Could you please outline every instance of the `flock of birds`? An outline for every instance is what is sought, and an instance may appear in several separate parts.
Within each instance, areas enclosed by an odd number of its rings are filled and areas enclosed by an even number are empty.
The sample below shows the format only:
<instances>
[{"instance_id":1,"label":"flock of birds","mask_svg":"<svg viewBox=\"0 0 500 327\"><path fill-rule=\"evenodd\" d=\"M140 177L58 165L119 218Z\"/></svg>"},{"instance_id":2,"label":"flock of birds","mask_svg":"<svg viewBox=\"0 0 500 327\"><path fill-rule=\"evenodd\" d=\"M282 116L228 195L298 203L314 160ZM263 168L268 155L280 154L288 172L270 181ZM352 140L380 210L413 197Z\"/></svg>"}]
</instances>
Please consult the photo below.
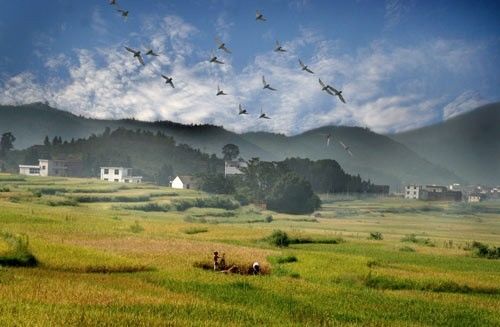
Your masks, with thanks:
<instances>
[{"instance_id":1,"label":"flock of birds","mask_svg":"<svg viewBox=\"0 0 500 327\"><path fill-rule=\"evenodd\" d=\"M318 79L321 89L321 90L332 96L337 97L342 103L346 103L342 90L338 90L332 86L323 82L320 77ZM125 46L124 49L133 54L133 58L136 58L141 65L146 65L141 51ZM109 0L110 5L115 6L118 13L126 20L129 15L129 11L119 7L117 0ZM216 37L215 40L218 50L222 51L228 54L232 53L225 42L223 42L220 38ZM212 52L210 57L209 62L213 64L221 65L225 64L217 55ZM301 70L310 74L315 74L309 66L307 65L299 58L298 61ZM278 91L277 89L272 87L266 80L265 76L262 75L263 90ZM165 80L165 84L169 85L173 88L175 88L173 77L161 74L161 77ZM274 51L278 53L283 53L288 51L277 40L275 44ZM264 22L268 20L258 9L254 20ZM144 53L145 56L149 56L156 57L160 55L152 49L147 49ZM322 134L326 139L326 146L330 146L331 141L333 137L331 133L326 134ZM353 156L349 146L345 145L340 139L339 143L350 156ZM238 115L247 115L249 113L240 103ZM220 87L220 85L217 85L217 91L215 95L217 96L228 95ZM259 118L260 119L272 119L261 108Z\"/></svg>"}]
</instances>

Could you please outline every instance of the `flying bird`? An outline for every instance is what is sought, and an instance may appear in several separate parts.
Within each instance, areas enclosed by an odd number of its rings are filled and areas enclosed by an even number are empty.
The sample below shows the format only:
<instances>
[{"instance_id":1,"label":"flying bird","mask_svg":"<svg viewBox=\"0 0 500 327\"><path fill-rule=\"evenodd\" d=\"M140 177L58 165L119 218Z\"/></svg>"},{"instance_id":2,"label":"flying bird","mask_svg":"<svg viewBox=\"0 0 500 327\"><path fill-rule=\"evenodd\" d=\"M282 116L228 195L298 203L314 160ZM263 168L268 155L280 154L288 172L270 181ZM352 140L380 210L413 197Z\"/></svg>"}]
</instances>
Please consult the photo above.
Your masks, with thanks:
<instances>
[{"instance_id":1,"label":"flying bird","mask_svg":"<svg viewBox=\"0 0 500 327\"><path fill-rule=\"evenodd\" d=\"M239 104L239 115L246 114L248 114L247 110L245 108L244 110L241 104Z\"/></svg>"},{"instance_id":2,"label":"flying bird","mask_svg":"<svg viewBox=\"0 0 500 327\"><path fill-rule=\"evenodd\" d=\"M350 151L350 147L345 145L342 141L339 141L339 142L346 152L351 156L353 156L352 152Z\"/></svg>"},{"instance_id":3,"label":"flying bird","mask_svg":"<svg viewBox=\"0 0 500 327\"><path fill-rule=\"evenodd\" d=\"M264 76L262 76L263 88L264 89L268 89L274 91L276 91L276 89L271 87L269 83L267 83Z\"/></svg>"},{"instance_id":4,"label":"flying bird","mask_svg":"<svg viewBox=\"0 0 500 327\"><path fill-rule=\"evenodd\" d=\"M326 145L329 146L330 144L330 142L332 138L332 134L330 133L326 134L319 134L325 137L326 139Z\"/></svg>"},{"instance_id":5,"label":"flying bird","mask_svg":"<svg viewBox=\"0 0 500 327\"><path fill-rule=\"evenodd\" d=\"M210 61L209 59L210 63L224 64L224 62L223 62L219 60L218 61L218 57L214 55L212 55Z\"/></svg>"},{"instance_id":6,"label":"flying bird","mask_svg":"<svg viewBox=\"0 0 500 327\"><path fill-rule=\"evenodd\" d=\"M159 56L159 54L154 52L152 49L150 49L144 54L146 55Z\"/></svg>"},{"instance_id":7,"label":"flying bird","mask_svg":"<svg viewBox=\"0 0 500 327\"><path fill-rule=\"evenodd\" d=\"M220 88L219 84L217 87L217 91L216 96L222 95L226 95L228 94L224 93L224 91L220 89Z\"/></svg>"},{"instance_id":8,"label":"flying bird","mask_svg":"<svg viewBox=\"0 0 500 327\"><path fill-rule=\"evenodd\" d=\"M263 118L261 119L272 119L266 115L262 110L262 106L261 108L261 112L259 118L259 119Z\"/></svg>"},{"instance_id":9,"label":"flying bird","mask_svg":"<svg viewBox=\"0 0 500 327\"><path fill-rule=\"evenodd\" d=\"M230 54L232 52L225 46L227 45L218 38L216 38L215 41L217 45L217 48L220 50L226 51L225 52Z\"/></svg>"},{"instance_id":10,"label":"flying bird","mask_svg":"<svg viewBox=\"0 0 500 327\"><path fill-rule=\"evenodd\" d=\"M276 52L285 52L287 51L283 48L278 40L276 40L276 46L274 50Z\"/></svg>"},{"instance_id":11,"label":"flying bird","mask_svg":"<svg viewBox=\"0 0 500 327\"><path fill-rule=\"evenodd\" d=\"M126 18L127 20L129 12L128 10L118 9L117 10L119 13L120 11L122 18L123 16L125 20Z\"/></svg>"},{"instance_id":12,"label":"flying bird","mask_svg":"<svg viewBox=\"0 0 500 327\"><path fill-rule=\"evenodd\" d=\"M175 87L173 83L173 79L172 77L168 77L164 75L160 75L165 79L165 83L168 84L170 84L172 88L176 88Z\"/></svg>"},{"instance_id":13,"label":"flying bird","mask_svg":"<svg viewBox=\"0 0 500 327\"><path fill-rule=\"evenodd\" d=\"M330 91L331 86L324 84L324 82L320 79L318 79L319 83L322 87L322 91L324 91L333 96L334 96L334 95L331 90Z\"/></svg>"},{"instance_id":14,"label":"flying bird","mask_svg":"<svg viewBox=\"0 0 500 327\"><path fill-rule=\"evenodd\" d=\"M134 54L134 57L138 59L139 62L143 65L145 65L144 61L141 55L141 51L135 50L128 47L125 47L126 50Z\"/></svg>"},{"instance_id":15,"label":"flying bird","mask_svg":"<svg viewBox=\"0 0 500 327\"><path fill-rule=\"evenodd\" d=\"M111 5L117 5L117 4L116 0L110 0L109 3Z\"/></svg>"},{"instance_id":16,"label":"flying bird","mask_svg":"<svg viewBox=\"0 0 500 327\"><path fill-rule=\"evenodd\" d=\"M342 94L343 91L339 91L334 88L330 86L328 86L331 91L333 91L334 95L338 97L339 98L341 102L346 103L346 102Z\"/></svg>"},{"instance_id":17,"label":"flying bird","mask_svg":"<svg viewBox=\"0 0 500 327\"><path fill-rule=\"evenodd\" d=\"M314 74L314 72L313 71L309 69L309 67L302 62L300 58L299 60L299 63L303 71L306 71L312 74Z\"/></svg>"},{"instance_id":18,"label":"flying bird","mask_svg":"<svg viewBox=\"0 0 500 327\"><path fill-rule=\"evenodd\" d=\"M261 12L257 10L256 13L256 18L255 18L258 22L258 20L262 21L266 21L266 19Z\"/></svg>"}]
</instances>

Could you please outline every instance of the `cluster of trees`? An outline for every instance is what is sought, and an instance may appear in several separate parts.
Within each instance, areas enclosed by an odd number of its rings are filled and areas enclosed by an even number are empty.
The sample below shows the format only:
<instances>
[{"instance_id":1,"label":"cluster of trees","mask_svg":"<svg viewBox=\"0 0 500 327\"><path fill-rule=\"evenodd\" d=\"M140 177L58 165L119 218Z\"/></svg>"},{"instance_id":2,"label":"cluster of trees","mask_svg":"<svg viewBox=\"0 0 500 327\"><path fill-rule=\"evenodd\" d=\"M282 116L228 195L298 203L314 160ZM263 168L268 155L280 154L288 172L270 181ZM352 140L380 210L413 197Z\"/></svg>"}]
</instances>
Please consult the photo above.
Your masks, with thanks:
<instances>
[{"instance_id":1,"label":"cluster of trees","mask_svg":"<svg viewBox=\"0 0 500 327\"><path fill-rule=\"evenodd\" d=\"M310 213L319 208L321 204L319 197L313 191L310 183L292 171L282 162L271 162L261 161L257 158L253 158L248 163L248 167L242 169L244 174L225 177L221 174L204 174L199 177L201 189L208 192L223 194L232 194L243 204L250 203L265 204L269 209L280 212L297 214Z\"/></svg>"},{"instance_id":2,"label":"cluster of trees","mask_svg":"<svg viewBox=\"0 0 500 327\"><path fill-rule=\"evenodd\" d=\"M370 180L365 181L358 175L354 176L346 173L335 160L328 159L313 161L308 159L294 158L290 158L282 161L289 169L310 182L314 191L320 193L388 193L390 187L373 184Z\"/></svg>"},{"instance_id":3,"label":"cluster of trees","mask_svg":"<svg viewBox=\"0 0 500 327\"><path fill-rule=\"evenodd\" d=\"M260 204L266 204L268 208L279 212L294 213L310 213L320 207L320 201L316 193L388 193L388 186L375 185L369 181L363 181L359 175L355 176L347 174L335 160L322 160L312 161L308 159L290 158L280 162L271 162L261 161L256 157L247 162L248 167L241 170L245 174L225 177L221 174L204 174L199 176L200 186L204 191L219 194L234 194L240 202L245 203L250 202ZM221 149L225 160L233 160L240 154L237 145L229 144Z\"/></svg>"}]
</instances>

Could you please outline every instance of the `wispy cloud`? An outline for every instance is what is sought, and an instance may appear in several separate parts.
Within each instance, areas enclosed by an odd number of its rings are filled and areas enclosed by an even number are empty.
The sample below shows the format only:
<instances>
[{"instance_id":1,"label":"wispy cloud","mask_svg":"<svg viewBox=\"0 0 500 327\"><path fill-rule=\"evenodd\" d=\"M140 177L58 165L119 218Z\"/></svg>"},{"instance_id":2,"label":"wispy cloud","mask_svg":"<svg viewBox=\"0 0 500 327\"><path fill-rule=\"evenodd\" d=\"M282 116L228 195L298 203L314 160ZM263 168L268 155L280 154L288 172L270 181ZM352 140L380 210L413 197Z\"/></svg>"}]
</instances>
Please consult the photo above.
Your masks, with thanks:
<instances>
[{"instance_id":1,"label":"wispy cloud","mask_svg":"<svg viewBox=\"0 0 500 327\"><path fill-rule=\"evenodd\" d=\"M487 103L487 101L482 97L478 91L469 90L464 92L454 99L443 108L443 119L447 120L461 114L476 108Z\"/></svg>"},{"instance_id":2,"label":"wispy cloud","mask_svg":"<svg viewBox=\"0 0 500 327\"><path fill-rule=\"evenodd\" d=\"M393 132L421 126L441 118L442 112L435 109L445 107L449 98L432 92L432 82L437 74L444 75L463 74L474 67L452 64L458 62L472 62L480 49L457 41L441 40L429 40L411 47L397 46L385 41L377 41L349 56L344 53L336 40L327 39L319 32L303 28L297 37L283 42L287 53L276 53L272 50L259 54L239 71L232 66L231 56L225 56L226 65L215 65L208 62L209 51L197 48L192 42L199 29L176 15L154 20L159 25L143 24L142 29L147 32L148 38L134 36L126 44L143 50L152 47L162 55L158 57L146 59L146 66L142 66L125 50L122 43L91 49L76 49L71 60L65 55L46 58L46 67L66 69L70 78L62 80L54 76L43 82L37 81L34 74L27 72L8 78L0 88L0 102L17 104L38 101L47 101L54 106L78 114L100 118L115 118L132 117L145 120L170 120L186 123L214 123L236 131L265 130L291 134L328 124L343 124L367 126L378 132ZM318 77L344 91L347 104L321 91L318 81ZM445 118L474 104L473 100L458 101L456 105L449 104ZM299 55L314 71L314 75L301 71L298 62ZM279 91L273 92L262 89L262 74ZM174 76L175 90L166 85L159 74ZM250 110L251 115L244 117L237 115L238 102ZM264 121L256 119L261 107L273 119ZM229 95L220 97L215 96L218 82Z\"/></svg>"}]
</instances>

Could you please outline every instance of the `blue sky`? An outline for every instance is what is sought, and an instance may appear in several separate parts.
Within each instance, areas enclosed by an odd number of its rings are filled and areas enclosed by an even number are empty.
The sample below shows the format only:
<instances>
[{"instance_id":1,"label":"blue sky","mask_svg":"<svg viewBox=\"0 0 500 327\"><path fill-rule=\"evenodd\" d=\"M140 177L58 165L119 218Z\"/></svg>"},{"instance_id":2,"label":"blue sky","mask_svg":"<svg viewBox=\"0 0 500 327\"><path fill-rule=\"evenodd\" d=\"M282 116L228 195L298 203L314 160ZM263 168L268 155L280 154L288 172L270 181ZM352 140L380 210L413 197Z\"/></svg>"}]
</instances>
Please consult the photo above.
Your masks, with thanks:
<instances>
[{"instance_id":1,"label":"blue sky","mask_svg":"<svg viewBox=\"0 0 500 327\"><path fill-rule=\"evenodd\" d=\"M438 122L486 103L500 100L500 1L421 1L413 0L359 1L279 0L255 1L233 1L117 0L120 7L131 11L127 21L105 0L69 1L64 0L42 1L0 1L0 104L13 104L46 101L57 108L96 118L134 118L146 120L166 119L186 123L214 123L235 131L264 130L292 134L329 124L368 126L377 132L397 132ZM124 46L145 50L150 47L161 54L156 58L147 58L144 68L125 50ZM321 91L318 78L344 91L347 105ZM230 55L216 51L215 36L221 37L232 51ZM220 56L226 65L209 64L208 59L212 51ZM160 74L173 76L176 88L172 89L164 84ZM299 70L298 57L310 66L315 75ZM262 89L261 75L279 91L273 92ZM236 114L239 102L252 114L244 118ZM286 49L286 53L273 52L274 43L278 38ZM273 119L264 121L256 119L261 107ZM267 18L266 22L255 22L255 10L260 10ZM215 97L217 83L230 95Z\"/></svg>"}]
</instances>

